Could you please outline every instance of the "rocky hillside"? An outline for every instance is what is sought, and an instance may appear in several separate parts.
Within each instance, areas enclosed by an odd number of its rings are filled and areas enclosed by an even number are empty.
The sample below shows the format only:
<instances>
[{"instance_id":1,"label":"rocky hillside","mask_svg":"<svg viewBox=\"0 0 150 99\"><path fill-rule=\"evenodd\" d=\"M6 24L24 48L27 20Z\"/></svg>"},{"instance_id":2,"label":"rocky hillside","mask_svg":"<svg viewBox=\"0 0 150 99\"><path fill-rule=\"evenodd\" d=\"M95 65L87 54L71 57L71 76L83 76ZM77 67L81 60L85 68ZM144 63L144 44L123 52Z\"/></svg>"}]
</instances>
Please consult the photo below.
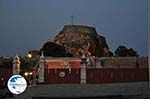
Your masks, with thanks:
<instances>
[{"instance_id":1,"label":"rocky hillside","mask_svg":"<svg viewBox=\"0 0 150 99\"><path fill-rule=\"evenodd\" d=\"M57 33L59 34L54 38L54 42L59 45L63 45L66 49L68 53L70 53L75 57L80 57L84 54L91 56L99 56L97 57L104 56L110 56L112 55L110 51L109 50L108 46L106 42L105 37L102 36L97 34L96 29L92 27L77 25L66 25L61 32Z\"/></svg>"}]
</instances>

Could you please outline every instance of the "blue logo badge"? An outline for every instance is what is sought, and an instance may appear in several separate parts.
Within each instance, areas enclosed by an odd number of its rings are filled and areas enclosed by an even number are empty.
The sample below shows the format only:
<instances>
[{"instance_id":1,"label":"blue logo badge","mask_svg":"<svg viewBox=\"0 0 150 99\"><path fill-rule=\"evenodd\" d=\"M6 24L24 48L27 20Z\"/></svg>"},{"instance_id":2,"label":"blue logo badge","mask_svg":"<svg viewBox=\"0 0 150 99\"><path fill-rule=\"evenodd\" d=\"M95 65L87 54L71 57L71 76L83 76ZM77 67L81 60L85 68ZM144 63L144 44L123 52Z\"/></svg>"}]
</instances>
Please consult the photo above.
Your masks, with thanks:
<instances>
[{"instance_id":1,"label":"blue logo badge","mask_svg":"<svg viewBox=\"0 0 150 99\"><path fill-rule=\"evenodd\" d=\"M23 93L26 89L27 87L27 83L24 77L20 75L13 75L13 77L12 75L8 81L7 85L10 92L14 94L19 94Z\"/></svg>"}]
</instances>

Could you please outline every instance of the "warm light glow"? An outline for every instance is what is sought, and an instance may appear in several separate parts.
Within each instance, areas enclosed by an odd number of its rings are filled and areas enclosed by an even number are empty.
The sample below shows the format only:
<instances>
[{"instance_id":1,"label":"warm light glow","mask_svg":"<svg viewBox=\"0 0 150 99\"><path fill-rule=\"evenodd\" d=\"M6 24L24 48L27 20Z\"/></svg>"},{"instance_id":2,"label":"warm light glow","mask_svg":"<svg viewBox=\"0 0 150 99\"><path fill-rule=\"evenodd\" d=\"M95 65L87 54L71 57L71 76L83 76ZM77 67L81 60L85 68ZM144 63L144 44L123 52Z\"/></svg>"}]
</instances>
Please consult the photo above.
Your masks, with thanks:
<instances>
[{"instance_id":1,"label":"warm light glow","mask_svg":"<svg viewBox=\"0 0 150 99\"><path fill-rule=\"evenodd\" d=\"M31 75L32 75L32 72L28 73Z\"/></svg>"},{"instance_id":2,"label":"warm light glow","mask_svg":"<svg viewBox=\"0 0 150 99\"><path fill-rule=\"evenodd\" d=\"M31 72L25 72L24 75L27 76L34 74Z\"/></svg>"},{"instance_id":3,"label":"warm light glow","mask_svg":"<svg viewBox=\"0 0 150 99\"><path fill-rule=\"evenodd\" d=\"M32 54L28 54L28 57L31 58L32 58Z\"/></svg>"},{"instance_id":4,"label":"warm light glow","mask_svg":"<svg viewBox=\"0 0 150 99\"><path fill-rule=\"evenodd\" d=\"M30 73L26 72L24 74L25 76L29 76L27 75Z\"/></svg>"}]
</instances>

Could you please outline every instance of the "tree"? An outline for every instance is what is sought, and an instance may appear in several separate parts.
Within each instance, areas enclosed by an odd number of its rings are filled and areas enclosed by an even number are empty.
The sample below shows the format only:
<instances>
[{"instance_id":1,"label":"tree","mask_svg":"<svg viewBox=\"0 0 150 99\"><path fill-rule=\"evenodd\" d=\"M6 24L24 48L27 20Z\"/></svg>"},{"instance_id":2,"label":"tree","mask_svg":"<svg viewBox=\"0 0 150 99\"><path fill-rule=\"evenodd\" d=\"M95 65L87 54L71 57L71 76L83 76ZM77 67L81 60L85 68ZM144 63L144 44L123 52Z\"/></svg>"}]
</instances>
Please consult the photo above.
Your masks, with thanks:
<instances>
[{"instance_id":1,"label":"tree","mask_svg":"<svg viewBox=\"0 0 150 99\"><path fill-rule=\"evenodd\" d=\"M129 50L128 48L128 55L130 56L134 56L138 57L137 51L133 50L135 49L130 48Z\"/></svg>"},{"instance_id":2,"label":"tree","mask_svg":"<svg viewBox=\"0 0 150 99\"><path fill-rule=\"evenodd\" d=\"M128 52L128 49L124 46L120 46L116 49L115 54L115 56L119 56L123 57L127 56Z\"/></svg>"},{"instance_id":3,"label":"tree","mask_svg":"<svg viewBox=\"0 0 150 99\"><path fill-rule=\"evenodd\" d=\"M67 53L66 48L64 46L56 44L57 43L51 42L46 42L43 46L41 50L40 49L40 53L43 51L44 56L48 56L57 57L62 57L71 56L71 54L69 53Z\"/></svg>"},{"instance_id":4,"label":"tree","mask_svg":"<svg viewBox=\"0 0 150 99\"><path fill-rule=\"evenodd\" d=\"M109 57L112 57L113 56L113 52L109 51Z\"/></svg>"},{"instance_id":5,"label":"tree","mask_svg":"<svg viewBox=\"0 0 150 99\"><path fill-rule=\"evenodd\" d=\"M115 52L115 56L123 57L132 56L138 57L136 56L138 56L137 52L133 49L132 48L128 49L126 46L122 46L122 45L118 47Z\"/></svg>"},{"instance_id":6,"label":"tree","mask_svg":"<svg viewBox=\"0 0 150 99\"><path fill-rule=\"evenodd\" d=\"M12 59L8 59L6 60L2 60L1 65L0 63L0 68L12 68L13 64L12 63L13 60Z\"/></svg>"}]
</instances>

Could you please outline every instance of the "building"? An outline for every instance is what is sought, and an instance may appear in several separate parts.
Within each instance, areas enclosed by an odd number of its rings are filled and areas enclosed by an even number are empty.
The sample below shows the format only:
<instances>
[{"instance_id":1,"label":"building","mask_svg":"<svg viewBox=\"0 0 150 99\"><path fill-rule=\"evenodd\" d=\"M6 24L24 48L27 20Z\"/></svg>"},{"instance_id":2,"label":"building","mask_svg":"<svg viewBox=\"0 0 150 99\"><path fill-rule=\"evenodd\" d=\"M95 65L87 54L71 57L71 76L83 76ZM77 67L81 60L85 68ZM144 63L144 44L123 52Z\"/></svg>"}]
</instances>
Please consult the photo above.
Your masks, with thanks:
<instances>
[{"instance_id":1,"label":"building","mask_svg":"<svg viewBox=\"0 0 150 99\"><path fill-rule=\"evenodd\" d=\"M41 82L44 83L48 84L53 83L61 84L62 83L66 84L71 83L81 84L82 82L82 77L85 81L85 85L87 83L91 84L110 83L116 83L135 82L148 81L148 64L145 66L139 63L143 63L142 60L145 61L147 60L142 58L129 57L123 58L124 57L116 58L104 58L98 59L95 61L93 62L96 62L96 66L94 65L96 67L88 66L92 64L93 63L88 64L87 57L81 58L82 59L76 58L54 58L46 57L42 56L41 58L40 56L39 71L39 79L42 78ZM140 62L139 61L140 58Z\"/></svg>"}]
</instances>

